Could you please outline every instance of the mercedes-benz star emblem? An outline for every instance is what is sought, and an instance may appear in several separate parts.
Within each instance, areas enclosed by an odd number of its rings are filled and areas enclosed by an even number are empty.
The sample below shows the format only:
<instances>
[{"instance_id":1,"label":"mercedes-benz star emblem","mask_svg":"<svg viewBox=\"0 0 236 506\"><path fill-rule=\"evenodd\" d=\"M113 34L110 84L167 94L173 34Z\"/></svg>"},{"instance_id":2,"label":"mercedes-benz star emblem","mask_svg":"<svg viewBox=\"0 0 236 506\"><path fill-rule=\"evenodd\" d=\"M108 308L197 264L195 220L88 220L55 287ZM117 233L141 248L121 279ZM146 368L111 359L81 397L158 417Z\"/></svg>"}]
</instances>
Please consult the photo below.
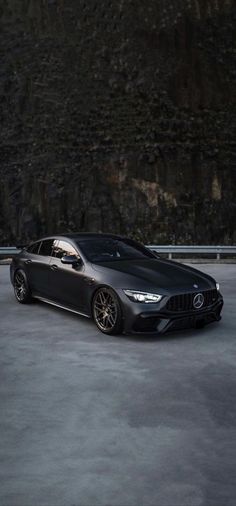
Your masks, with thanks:
<instances>
[{"instance_id":1,"label":"mercedes-benz star emblem","mask_svg":"<svg viewBox=\"0 0 236 506\"><path fill-rule=\"evenodd\" d=\"M193 305L195 309L199 309L203 306L204 302L204 297L202 293L199 293L195 295L193 299Z\"/></svg>"}]
</instances>

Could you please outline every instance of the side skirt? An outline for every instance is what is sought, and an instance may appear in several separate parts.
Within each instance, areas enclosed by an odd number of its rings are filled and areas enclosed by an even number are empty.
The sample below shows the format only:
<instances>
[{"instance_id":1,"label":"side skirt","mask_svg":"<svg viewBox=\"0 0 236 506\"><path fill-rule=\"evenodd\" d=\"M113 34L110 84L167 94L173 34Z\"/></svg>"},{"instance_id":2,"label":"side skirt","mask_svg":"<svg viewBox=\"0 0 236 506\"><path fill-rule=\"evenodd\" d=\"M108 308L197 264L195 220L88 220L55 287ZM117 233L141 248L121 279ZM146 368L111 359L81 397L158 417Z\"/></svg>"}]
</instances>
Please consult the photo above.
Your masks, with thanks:
<instances>
[{"instance_id":1,"label":"side skirt","mask_svg":"<svg viewBox=\"0 0 236 506\"><path fill-rule=\"evenodd\" d=\"M37 299L41 301L67 311L83 316L87 318L91 318L90 316L84 313L74 309L72 309L68 307L52 301L43 297L37 295L33 295L33 298Z\"/></svg>"}]
</instances>

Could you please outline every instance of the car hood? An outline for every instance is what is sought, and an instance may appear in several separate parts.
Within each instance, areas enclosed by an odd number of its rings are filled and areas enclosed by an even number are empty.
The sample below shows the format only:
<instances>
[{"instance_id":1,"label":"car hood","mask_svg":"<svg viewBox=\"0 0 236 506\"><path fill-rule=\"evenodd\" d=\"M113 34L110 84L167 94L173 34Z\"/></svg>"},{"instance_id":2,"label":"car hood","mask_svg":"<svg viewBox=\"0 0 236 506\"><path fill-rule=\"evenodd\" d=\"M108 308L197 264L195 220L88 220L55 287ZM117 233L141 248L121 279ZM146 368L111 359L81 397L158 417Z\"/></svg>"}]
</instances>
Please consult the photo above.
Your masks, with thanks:
<instances>
[{"instance_id":1,"label":"car hood","mask_svg":"<svg viewBox=\"0 0 236 506\"><path fill-rule=\"evenodd\" d=\"M172 261L161 259L139 259L137 260L132 260L105 262L98 264L94 264L93 267L104 274L106 273L111 280L114 287L127 288L133 289L161 288L165 290L178 288L178 291L186 290L191 291L201 290L215 288L215 281L209 276L191 267Z\"/></svg>"}]
</instances>

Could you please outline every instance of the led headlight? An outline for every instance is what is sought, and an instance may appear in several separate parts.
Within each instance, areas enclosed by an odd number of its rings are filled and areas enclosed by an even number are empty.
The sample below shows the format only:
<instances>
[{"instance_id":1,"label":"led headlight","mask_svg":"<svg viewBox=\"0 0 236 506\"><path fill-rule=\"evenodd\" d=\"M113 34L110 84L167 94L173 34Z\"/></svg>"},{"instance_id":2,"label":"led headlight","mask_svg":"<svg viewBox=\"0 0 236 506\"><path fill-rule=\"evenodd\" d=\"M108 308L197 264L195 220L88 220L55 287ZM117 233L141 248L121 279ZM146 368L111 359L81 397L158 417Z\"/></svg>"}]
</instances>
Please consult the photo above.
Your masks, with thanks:
<instances>
[{"instance_id":1,"label":"led headlight","mask_svg":"<svg viewBox=\"0 0 236 506\"><path fill-rule=\"evenodd\" d=\"M162 296L157 294L144 292L140 291L124 289L124 292L130 300L134 302L151 303L155 303L159 302L162 298Z\"/></svg>"},{"instance_id":2,"label":"led headlight","mask_svg":"<svg viewBox=\"0 0 236 506\"><path fill-rule=\"evenodd\" d=\"M220 287L219 283L216 283L216 288L218 292L220 289Z\"/></svg>"}]
</instances>

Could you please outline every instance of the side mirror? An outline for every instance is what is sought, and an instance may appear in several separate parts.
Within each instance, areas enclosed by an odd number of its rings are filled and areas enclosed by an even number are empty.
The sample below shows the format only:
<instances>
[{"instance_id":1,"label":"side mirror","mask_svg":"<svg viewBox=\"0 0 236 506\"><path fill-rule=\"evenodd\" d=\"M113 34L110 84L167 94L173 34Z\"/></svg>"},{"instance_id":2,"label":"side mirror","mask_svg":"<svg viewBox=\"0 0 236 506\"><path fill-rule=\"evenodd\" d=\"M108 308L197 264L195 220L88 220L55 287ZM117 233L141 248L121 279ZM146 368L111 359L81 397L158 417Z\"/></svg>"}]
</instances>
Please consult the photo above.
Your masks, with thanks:
<instances>
[{"instance_id":1,"label":"side mirror","mask_svg":"<svg viewBox=\"0 0 236 506\"><path fill-rule=\"evenodd\" d=\"M82 263L81 259L79 258L75 255L66 255L61 258L61 262L64 264L75 266L76 265L81 265Z\"/></svg>"}]
</instances>

